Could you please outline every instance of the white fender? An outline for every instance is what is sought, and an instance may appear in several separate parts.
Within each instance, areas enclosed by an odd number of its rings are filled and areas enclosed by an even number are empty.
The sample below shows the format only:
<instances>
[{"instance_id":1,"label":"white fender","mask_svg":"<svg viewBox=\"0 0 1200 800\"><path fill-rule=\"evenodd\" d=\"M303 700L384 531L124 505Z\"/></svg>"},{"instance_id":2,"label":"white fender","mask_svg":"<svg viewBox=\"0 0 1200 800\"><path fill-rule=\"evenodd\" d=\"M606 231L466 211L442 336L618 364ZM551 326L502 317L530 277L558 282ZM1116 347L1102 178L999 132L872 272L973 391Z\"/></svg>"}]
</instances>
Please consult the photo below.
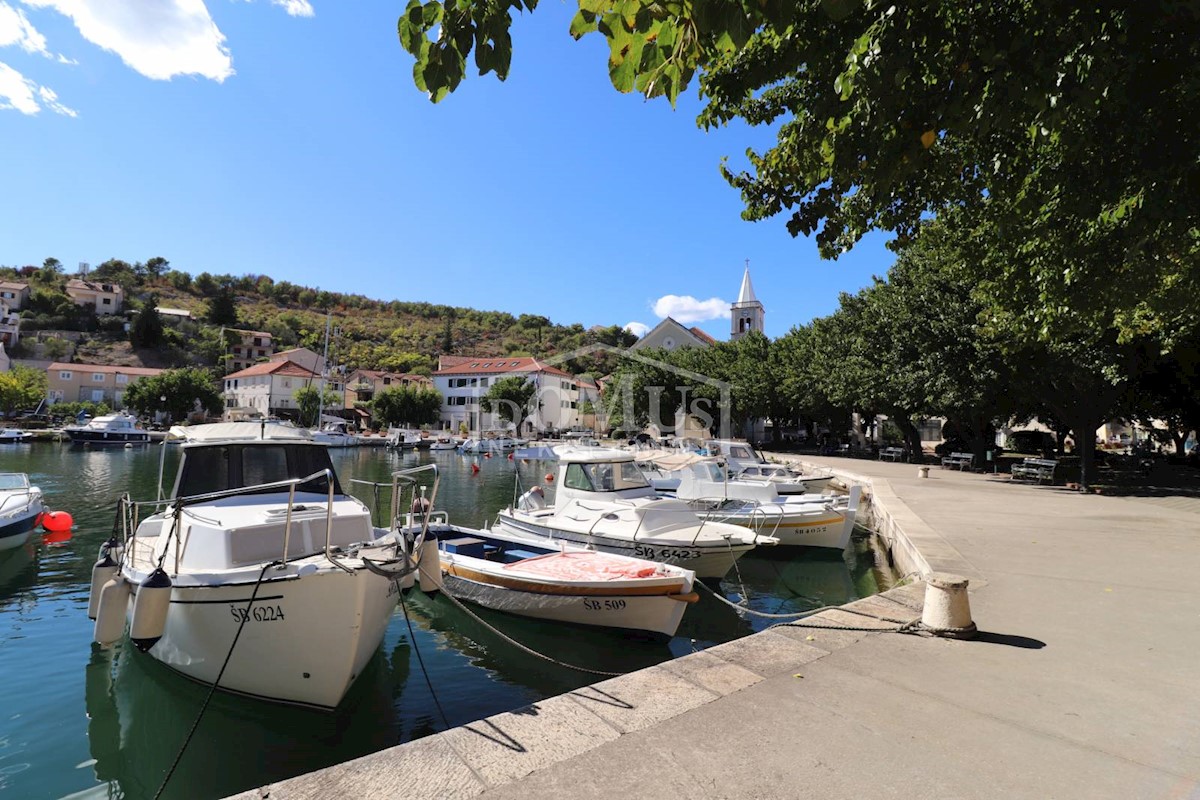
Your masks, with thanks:
<instances>
[{"instance_id":1,"label":"white fender","mask_svg":"<svg viewBox=\"0 0 1200 800\"><path fill-rule=\"evenodd\" d=\"M112 645L120 639L125 629L125 620L131 589L130 583L118 574L104 584L100 593L94 630L94 641L104 646Z\"/></svg>"},{"instance_id":2,"label":"white fender","mask_svg":"<svg viewBox=\"0 0 1200 800\"><path fill-rule=\"evenodd\" d=\"M422 592L429 594L441 590L443 582L438 543L436 539L426 539L419 555L419 585Z\"/></svg>"},{"instance_id":3,"label":"white fender","mask_svg":"<svg viewBox=\"0 0 1200 800\"><path fill-rule=\"evenodd\" d=\"M95 563L92 569L88 608L88 619L96 620L102 590L106 583L116 575L119 568L108 549L103 549L100 557Z\"/></svg>"},{"instance_id":4,"label":"white fender","mask_svg":"<svg viewBox=\"0 0 1200 800\"><path fill-rule=\"evenodd\" d=\"M130 628L130 638L134 645L143 652L148 651L162 636L165 626L172 590L172 582L165 572L159 567L140 583L135 599Z\"/></svg>"}]
</instances>

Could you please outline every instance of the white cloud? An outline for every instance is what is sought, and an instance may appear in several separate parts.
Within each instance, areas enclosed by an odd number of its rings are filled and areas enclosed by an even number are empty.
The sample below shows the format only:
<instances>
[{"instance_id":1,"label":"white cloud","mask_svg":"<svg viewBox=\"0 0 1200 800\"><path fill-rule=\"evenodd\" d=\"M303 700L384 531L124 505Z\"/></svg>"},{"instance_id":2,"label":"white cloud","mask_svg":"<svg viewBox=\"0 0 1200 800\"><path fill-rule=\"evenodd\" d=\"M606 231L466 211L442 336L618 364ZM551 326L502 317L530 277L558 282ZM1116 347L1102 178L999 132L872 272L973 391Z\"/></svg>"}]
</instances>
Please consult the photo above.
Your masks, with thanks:
<instances>
[{"instance_id":1,"label":"white cloud","mask_svg":"<svg viewBox=\"0 0 1200 800\"><path fill-rule=\"evenodd\" d=\"M65 115L74 118L78 116L77 112L58 102L57 94L52 90L46 87L38 87L38 95L42 102L49 108L57 113Z\"/></svg>"},{"instance_id":2,"label":"white cloud","mask_svg":"<svg viewBox=\"0 0 1200 800\"><path fill-rule=\"evenodd\" d=\"M28 115L36 115L45 107L57 113L73 117L77 117L77 112L58 102L56 93L48 88L40 86L3 62L0 62L0 110L15 110Z\"/></svg>"},{"instance_id":3,"label":"white cloud","mask_svg":"<svg viewBox=\"0 0 1200 800\"><path fill-rule=\"evenodd\" d=\"M35 115L40 112L41 108L35 97L37 87L33 82L26 79L23 75L0 61L0 109L14 109L28 115Z\"/></svg>"},{"instance_id":4,"label":"white cloud","mask_svg":"<svg viewBox=\"0 0 1200 800\"><path fill-rule=\"evenodd\" d=\"M160 0L154 3L132 3L109 0L22 0L27 5L40 8L51 8L71 19L83 37L97 46L115 53L131 68L151 79L166 80L178 75L197 75L219 82L234 74L230 52L225 45L225 38L212 19L203 0Z\"/></svg>"},{"instance_id":5,"label":"white cloud","mask_svg":"<svg viewBox=\"0 0 1200 800\"><path fill-rule=\"evenodd\" d=\"M313 17L315 12L311 4L308 0L271 0L272 4L283 8L290 16L309 17Z\"/></svg>"},{"instance_id":6,"label":"white cloud","mask_svg":"<svg viewBox=\"0 0 1200 800\"><path fill-rule=\"evenodd\" d=\"M728 319L731 315L729 302L716 297L701 301L691 296L681 296L668 294L658 299L653 306L654 313L661 318L671 317L681 323L686 324L722 318Z\"/></svg>"},{"instance_id":7,"label":"white cloud","mask_svg":"<svg viewBox=\"0 0 1200 800\"><path fill-rule=\"evenodd\" d=\"M643 323L635 321L631 321L624 326L625 330L630 332L640 338L644 336L651 328L647 325Z\"/></svg>"},{"instance_id":8,"label":"white cloud","mask_svg":"<svg viewBox=\"0 0 1200 800\"><path fill-rule=\"evenodd\" d=\"M0 47L17 45L26 52L51 57L46 47L46 41L43 35L34 28L22 10L15 8L6 2L0 2Z\"/></svg>"}]
</instances>

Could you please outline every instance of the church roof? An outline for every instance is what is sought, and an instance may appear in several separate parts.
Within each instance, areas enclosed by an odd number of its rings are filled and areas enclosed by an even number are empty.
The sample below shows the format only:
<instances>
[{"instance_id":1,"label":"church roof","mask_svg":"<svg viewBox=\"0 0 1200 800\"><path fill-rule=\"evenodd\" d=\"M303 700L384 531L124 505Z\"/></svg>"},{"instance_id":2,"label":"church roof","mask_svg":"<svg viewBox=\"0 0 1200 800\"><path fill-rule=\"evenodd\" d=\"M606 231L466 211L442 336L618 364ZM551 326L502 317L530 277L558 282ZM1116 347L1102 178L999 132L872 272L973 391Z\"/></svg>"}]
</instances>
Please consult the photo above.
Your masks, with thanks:
<instances>
[{"instance_id":1,"label":"church roof","mask_svg":"<svg viewBox=\"0 0 1200 800\"><path fill-rule=\"evenodd\" d=\"M748 267L746 267L737 302L739 304L751 304L759 302L756 297L753 288Z\"/></svg>"}]
</instances>

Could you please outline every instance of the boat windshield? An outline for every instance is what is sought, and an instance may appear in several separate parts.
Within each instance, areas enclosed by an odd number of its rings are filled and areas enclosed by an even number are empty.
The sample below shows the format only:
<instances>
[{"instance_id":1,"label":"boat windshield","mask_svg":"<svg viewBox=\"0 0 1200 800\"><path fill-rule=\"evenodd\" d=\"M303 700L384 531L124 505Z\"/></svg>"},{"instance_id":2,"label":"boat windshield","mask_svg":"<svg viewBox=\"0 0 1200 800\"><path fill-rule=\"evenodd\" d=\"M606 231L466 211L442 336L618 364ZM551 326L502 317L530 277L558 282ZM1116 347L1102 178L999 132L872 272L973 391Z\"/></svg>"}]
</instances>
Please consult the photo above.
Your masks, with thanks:
<instances>
[{"instance_id":1,"label":"boat windshield","mask_svg":"<svg viewBox=\"0 0 1200 800\"><path fill-rule=\"evenodd\" d=\"M186 497L255 486L292 479L303 478L324 469L332 469L327 447L308 443L246 442L189 447L185 449L173 496ZM330 490L326 479L321 477L296 486L296 491L325 494ZM342 490L334 474L334 494L341 495ZM280 489L264 489L263 492L276 492Z\"/></svg>"},{"instance_id":2,"label":"boat windshield","mask_svg":"<svg viewBox=\"0 0 1200 800\"><path fill-rule=\"evenodd\" d=\"M610 492L650 487L642 472L633 461L627 462L573 463L568 465L564 481L566 487L585 491Z\"/></svg>"},{"instance_id":3,"label":"boat windshield","mask_svg":"<svg viewBox=\"0 0 1200 800\"><path fill-rule=\"evenodd\" d=\"M25 489L29 487L28 477L22 473L7 473L5 474L0 474L0 490L14 490Z\"/></svg>"}]
</instances>

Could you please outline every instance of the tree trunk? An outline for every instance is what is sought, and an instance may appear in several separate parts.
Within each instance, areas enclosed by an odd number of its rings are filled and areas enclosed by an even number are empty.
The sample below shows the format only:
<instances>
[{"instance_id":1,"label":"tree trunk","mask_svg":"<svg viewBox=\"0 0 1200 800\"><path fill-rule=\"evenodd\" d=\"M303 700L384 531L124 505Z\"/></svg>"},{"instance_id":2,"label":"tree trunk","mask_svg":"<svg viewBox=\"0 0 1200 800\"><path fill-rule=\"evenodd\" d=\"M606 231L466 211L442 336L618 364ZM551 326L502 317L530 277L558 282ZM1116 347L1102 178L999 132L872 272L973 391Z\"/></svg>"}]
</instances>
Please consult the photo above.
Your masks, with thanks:
<instances>
[{"instance_id":1,"label":"tree trunk","mask_svg":"<svg viewBox=\"0 0 1200 800\"><path fill-rule=\"evenodd\" d=\"M921 463L923 460L923 450L921 445L920 432L908 416L897 415L894 421L903 434L909 453L909 459L910 463Z\"/></svg>"},{"instance_id":2,"label":"tree trunk","mask_svg":"<svg viewBox=\"0 0 1200 800\"><path fill-rule=\"evenodd\" d=\"M1080 478L1079 483L1081 492L1088 492L1095 478L1095 456L1096 450L1095 431L1104 420L1097 416L1082 416L1072 421L1072 433L1075 440L1076 450L1080 457Z\"/></svg>"}]
</instances>

